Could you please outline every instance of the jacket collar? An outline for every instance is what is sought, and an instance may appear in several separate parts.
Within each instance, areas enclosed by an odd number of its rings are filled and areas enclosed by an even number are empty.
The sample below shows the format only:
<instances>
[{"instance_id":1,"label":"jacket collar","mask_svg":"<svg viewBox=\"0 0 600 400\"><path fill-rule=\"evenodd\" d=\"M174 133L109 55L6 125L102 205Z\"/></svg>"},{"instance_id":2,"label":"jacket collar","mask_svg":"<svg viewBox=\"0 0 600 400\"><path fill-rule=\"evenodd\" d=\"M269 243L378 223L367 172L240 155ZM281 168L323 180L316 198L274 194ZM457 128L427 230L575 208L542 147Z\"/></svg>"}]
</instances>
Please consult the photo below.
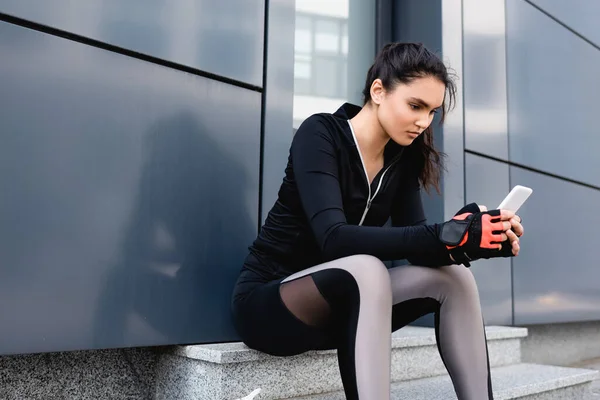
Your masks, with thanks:
<instances>
[{"instance_id":1,"label":"jacket collar","mask_svg":"<svg viewBox=\"0 0 600 400\"><path fill-rule=\"evenodd\" d=\"M341 105L338 109L333 115L338 118L345 120L351 119L357 115L362 109L362 107L347 102ZM405 147L398 144L392 140L390 140L386 145L384 152L384 156L387 164L387 161L390 161L395 158L402 153ZM354 147L355 145L354 139L351 137L351 133L349 127L343 130L349 135L349 141Z\"/></svg>"},{"instance_id":2,"label":"jacket collar","mask_svg":"<svg viewBox=\"0 0 600 400\"><path fill-rule=\"evenodd\" d=\"M362 107L347 102L338 108L338 109L333 115L339 118L345 119L349 119L353 118L361 111Z\"/></svg>"}]
</instances>

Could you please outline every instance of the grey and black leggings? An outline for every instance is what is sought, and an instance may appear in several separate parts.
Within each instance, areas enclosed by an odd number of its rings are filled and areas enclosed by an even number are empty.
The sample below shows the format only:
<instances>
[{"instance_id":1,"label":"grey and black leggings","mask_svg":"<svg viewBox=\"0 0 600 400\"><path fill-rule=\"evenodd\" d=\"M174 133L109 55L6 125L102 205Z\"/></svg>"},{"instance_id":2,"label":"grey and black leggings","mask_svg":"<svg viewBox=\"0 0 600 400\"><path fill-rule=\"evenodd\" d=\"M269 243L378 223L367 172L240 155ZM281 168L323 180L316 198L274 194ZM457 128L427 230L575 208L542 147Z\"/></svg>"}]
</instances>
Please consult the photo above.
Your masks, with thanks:
<instances>
[{"instance_id":1,"label":"grey and black leggings","mask_svg":"<svg viewBox=\"0 0 600 400\"><path fill-rule=\"evenodd\" d=\"M282 356L299 354L309 350L337 349L341 375L347 399L374 400L390 400L390 387L391 333L427 313L435 313L435 329L439 352L452 380L459 400L493 399L486 341L477 287L471 271L460 264L437 268L406 266L388 269L377 257L358 255L336 260L307 269L281 280L265 282L252 271L244 270L236 286L233 303L234 318L239 334L248 346L270 354Z\"/></svg>"}]
</instances>

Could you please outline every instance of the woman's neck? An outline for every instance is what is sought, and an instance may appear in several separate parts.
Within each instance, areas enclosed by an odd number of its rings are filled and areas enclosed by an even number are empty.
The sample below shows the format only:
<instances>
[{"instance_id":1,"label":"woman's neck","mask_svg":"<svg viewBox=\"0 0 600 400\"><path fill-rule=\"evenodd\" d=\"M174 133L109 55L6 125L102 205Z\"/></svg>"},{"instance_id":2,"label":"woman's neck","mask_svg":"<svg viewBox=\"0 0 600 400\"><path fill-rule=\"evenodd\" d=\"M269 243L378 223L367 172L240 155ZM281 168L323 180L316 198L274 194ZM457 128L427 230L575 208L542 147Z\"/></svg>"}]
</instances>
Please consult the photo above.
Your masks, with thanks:
<instances>
[{"instance_id":1,"label":"woman's neck","mask_svg":"<svg viewBox=\"0 0 600 400\"><path fill-rule=\"evenodd\" d=\"M376 106L370 105L365 105L357 115L350 120L352 124L357 141L363 158L370 160L376 160L382 158L386 146L390 138L381 126L377 117L377 111Z\"/></svg>"}]
</instances>

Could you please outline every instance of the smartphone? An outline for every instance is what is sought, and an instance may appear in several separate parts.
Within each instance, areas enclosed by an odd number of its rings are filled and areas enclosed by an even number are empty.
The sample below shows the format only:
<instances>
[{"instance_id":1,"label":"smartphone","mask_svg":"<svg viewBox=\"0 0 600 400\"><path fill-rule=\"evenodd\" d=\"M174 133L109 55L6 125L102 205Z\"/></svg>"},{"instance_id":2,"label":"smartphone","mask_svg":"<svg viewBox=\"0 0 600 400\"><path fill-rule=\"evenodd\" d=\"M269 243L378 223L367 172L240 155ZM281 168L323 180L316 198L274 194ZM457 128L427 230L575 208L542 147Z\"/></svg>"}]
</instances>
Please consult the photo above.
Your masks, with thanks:
<instances>
[{"instance_id":1,"label":"smartphone","mask_svg":"<svg viewBox=\"0 0 600 400\"><path fill-rule=\"evenodd\" d=\"M532 193L533 190L531 188L519 185L516 185L505 198L496 209L505 209L516 213L518 210L525 202Z\"/></svg>"}]
</instances>

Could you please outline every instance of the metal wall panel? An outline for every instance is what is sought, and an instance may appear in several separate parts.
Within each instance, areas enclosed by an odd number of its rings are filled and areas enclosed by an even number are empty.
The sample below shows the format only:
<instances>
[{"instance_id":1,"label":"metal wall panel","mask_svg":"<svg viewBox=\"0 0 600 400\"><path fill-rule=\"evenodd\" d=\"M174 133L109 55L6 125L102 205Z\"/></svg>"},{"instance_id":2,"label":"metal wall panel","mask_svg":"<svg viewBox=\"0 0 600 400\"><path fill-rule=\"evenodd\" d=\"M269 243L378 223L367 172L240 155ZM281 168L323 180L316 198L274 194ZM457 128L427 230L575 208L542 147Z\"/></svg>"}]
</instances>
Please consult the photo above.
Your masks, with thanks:
<instances>
[{"instance_id":1,"label":"metal wall panel","mask_svg":"<svg viewBox=\"0 0 600 400\"><path fill-rule=\"evenodd\" d=\"M256 85L262 86L263 43L265 0L87 0L83 1L63 0L0 0L0 12L8 14L132 50Z\"/></svg>"},{"instance_id":2,"label":"metal wall panel","mask_svg":"<svg viewBox=\"0 0 600 400\"><path fill-rule=\"evenodd\" d=\"M596 0L571 0L567 1L561 0L529 0L529 2L534 4L559 21L597 45L600 46L600 29L598 29L598 21L600 18L600 3Z\"/></svg>"},{"instance_id":3,"label":"metal wall panel","mask_svg":"<svg viewBox=\"0 0 600 400\"><path fill-rule=\"evenodd\" d=\"M258 224L258 188L261 94L5 23L0 23L0 122L0 304L0 354L147 345L208 342L236 339L229 316L230 291Z\"/></svg>"},{"instance_id":4,"label":"metal wall panel","mask_svg":"<svg viewBox=\"0 0 600 400\"><path fill-rule=\"evenodd\" d=\"M464 88L465 148L508 161L506 74L505 34L505 7L504 0L463 0L464 51Z\"/></svg>"},{"instance_id":5,"label":"metal wall panel","mask_svg":"<svg viewBox=\"0 0 600 400\"><path fill-rule=\"evenodd\" d=\"M347 91L346 100L352 103L362 105L363 96L362 92L364 88L366 75L368 70L372 64L377 50L375 49L376 41L376 0L344 0L347 4L348 9L347 26L348 41L347 52L346 71L334 72L334 74L341 73L345 73Z\"/></svg>"},{"instance_id":6,"label":"metal wall panel","mask_svg":"<svg viewBox=\"0 0 600 400\"><path fill-rule=\"evenodd\" d=\"M264 108L264 134L262 206L261 215L262 223L276 200L284 175L293 134L293 105L294 83L294 58L295 10L294 3L286 0L270 0L268 15L268 50L266 64L266 74Z\"/></svg>"},{"instance_id":7,"label":"metal wall panel","mask_svg":"<svg viewBox=\"0 0 600 400\"><path fill-rule=\"evenodd\" d=\"M572 33L529 4L521 0L507 0L507 39L509 138L511 161L592 185L600 186L600 158L597 153L600 148L597 117L593 110L600 84L600 51Z\"/></svg>"},{"instance_id":8,"label":"metal wall panel","mask_svg":"<svg viewBox=\"0 0 600 400\"><path fill-rule=\"evenodd\" d=\"M442 34L442 0L431 0L426 3L419 0L403 0L394 4L394 18L393 33L395 41L404 41L421 42L431 50L439 53L442 48L441 36Z\"/></svg>"},{"instance_id":9,"label":"metal wall panel","mask_svg":"<svg viewBox=\"0 0 600 400\"><path fill-rule=\"evenodd\" d=\"M441 3L442 11L442 53L445 62L452 70L456 77L457 90L455 107L446 117L443 132L443 150L447 154L446 165L446 171L443 177L443 185L444 207L443 219L448 221L465 203L465 176L464 153L464 94L462 84L464 78L463 73L463 37L462 0L446 0Z\"/></svg>"},{"instance_id":10,"label":"metal wall panel","mask_svg":"<svg viewBox=\"0 0 600 400\"><path fill-rule=\"evenodd\" d=\"M512 324L512 292L511 269L511 259L507 258L486 259L474 262L471 268L477 280L484 316L486 324L507 325ZM495 161L485 158L470 154L466 154L465 160L466 174L466 197L467 203L474 202L492 209L496 208L509 191L509 168L508 164Z\"/></svg>"},{"instance_id":11,"label":"metal wall panel","mask_svg":"<svg viewBox=\"0 0 600 400\"><path fill-rule=\"evenodd\" d=\"M600 191L515 167L511 167L511 181L516 184L522 184L533 188L534 192L519 212L523 218L525 233L521 241L521 255L513 260L514 304L515 324L553 323L591 320L598 320L600 316L600 292L598 288L598 232L597 227L600 223L600 216L595 211L600 201Z\"/></svg>"}]
</instances>

